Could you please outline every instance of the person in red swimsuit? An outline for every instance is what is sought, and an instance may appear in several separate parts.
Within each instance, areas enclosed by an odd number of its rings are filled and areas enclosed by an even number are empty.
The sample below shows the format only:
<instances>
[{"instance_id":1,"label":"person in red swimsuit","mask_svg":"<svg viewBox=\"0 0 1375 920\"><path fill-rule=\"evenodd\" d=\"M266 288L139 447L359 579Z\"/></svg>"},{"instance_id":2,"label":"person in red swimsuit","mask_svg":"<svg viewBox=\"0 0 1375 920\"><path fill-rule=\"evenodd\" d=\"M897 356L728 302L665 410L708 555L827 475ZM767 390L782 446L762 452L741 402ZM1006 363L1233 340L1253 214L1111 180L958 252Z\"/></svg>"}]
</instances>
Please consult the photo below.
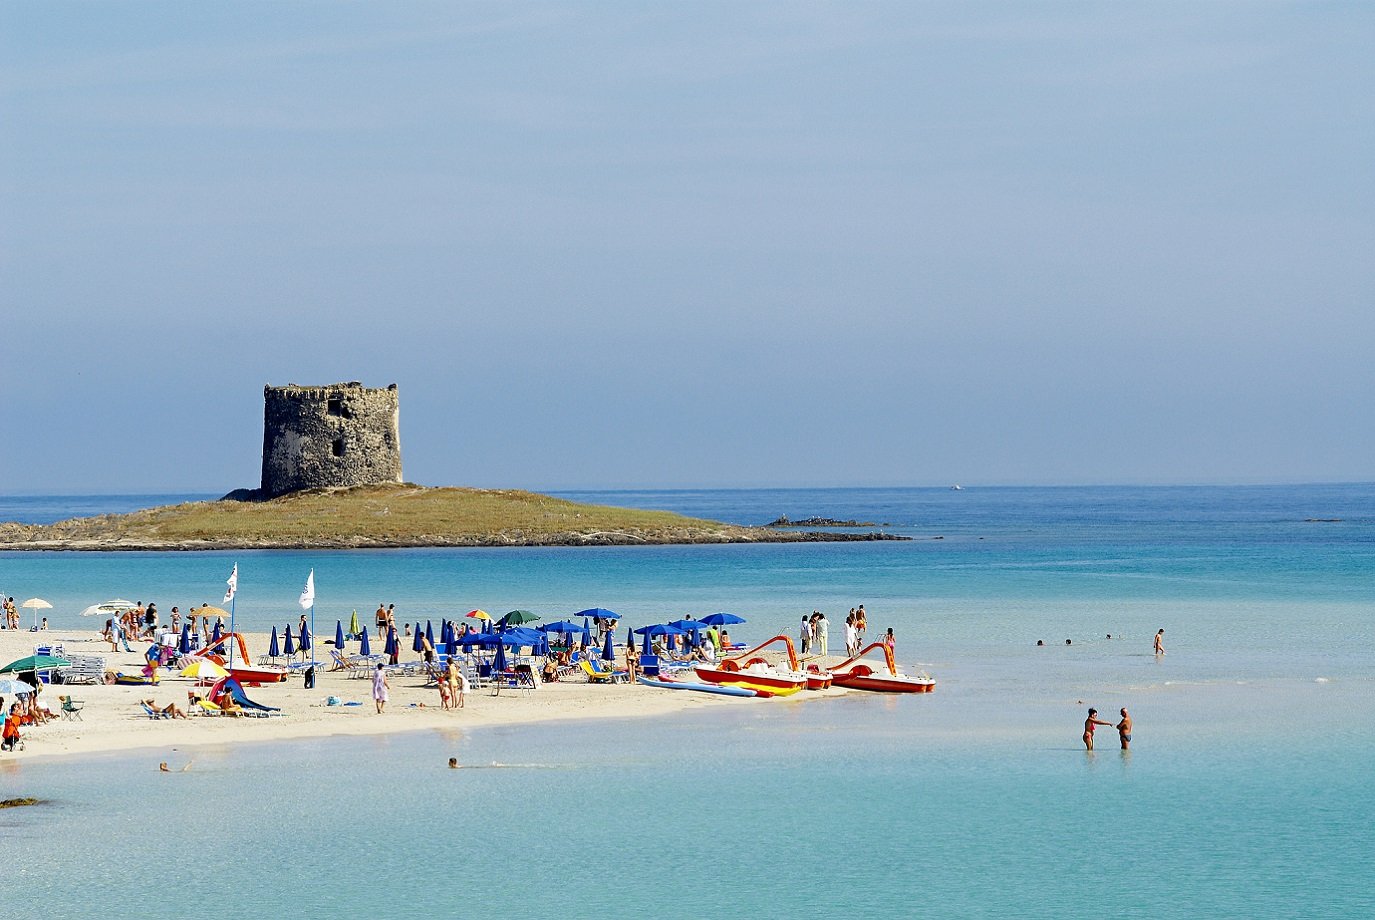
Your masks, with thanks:
<instances>
[{"instance_id":1,"label":"person in red swimsuit","mask_svg":"<svg viewBox=\"0 0 1375 920\"><path fill-rule=\"evenodd\" d=\"M1095 729L1098 726L1112 727L1112 723L1101 720L1097 718L1097 712L1096 708L1090 708L1085 722L1084 729L1083 740L1088 751L1092 751L1094 748L1093 742Z\"/></svg>"}]
</instances>

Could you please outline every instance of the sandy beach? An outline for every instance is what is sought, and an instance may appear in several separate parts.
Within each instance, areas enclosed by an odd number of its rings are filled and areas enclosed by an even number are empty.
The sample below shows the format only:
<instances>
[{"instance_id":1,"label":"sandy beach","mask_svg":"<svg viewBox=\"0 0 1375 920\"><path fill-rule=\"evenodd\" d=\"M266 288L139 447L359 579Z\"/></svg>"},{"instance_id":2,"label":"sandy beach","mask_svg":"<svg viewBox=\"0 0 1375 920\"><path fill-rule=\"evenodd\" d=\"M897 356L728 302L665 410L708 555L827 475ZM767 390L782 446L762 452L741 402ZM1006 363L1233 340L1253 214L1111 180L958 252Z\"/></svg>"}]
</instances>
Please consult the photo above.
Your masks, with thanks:
<instances>
[{"instance_id":1,"label":"sandy beach","mask_svg":"<svg viewBox=\"0 0 1375 920\"><path fill-rule=\"evenodd\" d=\"M61 694L83 703L80 720L61 718L24 729L25 750L0 753L0 761L86 755L116 751L288 740L341 735L373 735L400 732L602 718L631 718L663 715L703 706L794 705L802 701L838 696L847 691L806 692L787 699L761 701L694 693L661 691L635 684L590 684L580 675L527 691L475 689L467 694L463 709L443 711L437 689L419 676L391 676L390 699L383 715L376 714L368 681L330 670L326 646L313 689L305 689L298 673L284 683L245 688L252 700L281 709L281 715L268 718L197 716L181 719L151 719L138 703L150 698L161 708L172 702L184 710L196 682L163 668L158 686L84 685L45 687L41 695L44 706L57 713ZM104 655L108 669L139 674L148 642L131 643L132 652L109 653L109 644L95 634L64 630L40 632L0 630L0 661L7 662L32 654L35 644L63 645L69 655ZM251 655L267 648L268 636L245 633ZM326 705L329 697L362 705ZM401 662L417 660L418 654L403 653Z\"/></svg>"}]
</instances>

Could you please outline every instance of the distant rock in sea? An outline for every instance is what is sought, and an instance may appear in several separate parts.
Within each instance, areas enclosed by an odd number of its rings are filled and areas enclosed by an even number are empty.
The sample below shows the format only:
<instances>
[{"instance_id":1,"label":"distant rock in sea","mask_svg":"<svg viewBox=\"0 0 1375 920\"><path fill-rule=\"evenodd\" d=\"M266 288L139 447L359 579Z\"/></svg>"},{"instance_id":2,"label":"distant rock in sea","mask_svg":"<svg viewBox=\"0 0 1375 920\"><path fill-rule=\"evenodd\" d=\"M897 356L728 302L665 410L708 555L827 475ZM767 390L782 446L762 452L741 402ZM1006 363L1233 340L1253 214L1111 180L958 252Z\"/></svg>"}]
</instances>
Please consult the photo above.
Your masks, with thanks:
<instances>
[{"instance_id":1,"label":"distant rock in sea","mask_svg":"<svg viewBox=\"0 0 1375 920\"><path fill-rule=\"evenodd\" d=\"M771 527L824 527L847 528L885 526L870 522L864 522L853 520L840 520L822 517L811 517L796 521L790 520L785 514L764 526Z\"/></svg>"}]
</instances>

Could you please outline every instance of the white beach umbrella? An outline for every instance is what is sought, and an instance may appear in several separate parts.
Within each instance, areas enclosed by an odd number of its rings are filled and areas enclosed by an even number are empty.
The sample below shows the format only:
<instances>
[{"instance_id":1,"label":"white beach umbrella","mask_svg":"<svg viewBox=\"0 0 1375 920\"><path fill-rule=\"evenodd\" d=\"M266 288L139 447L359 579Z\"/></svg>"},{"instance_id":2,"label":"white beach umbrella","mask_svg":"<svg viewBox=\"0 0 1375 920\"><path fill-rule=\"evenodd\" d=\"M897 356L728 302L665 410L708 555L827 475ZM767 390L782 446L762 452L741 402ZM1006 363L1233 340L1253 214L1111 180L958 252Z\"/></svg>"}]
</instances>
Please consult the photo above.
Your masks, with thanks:
<instances>
[{"instance_id":1,"label":"white beach umbrella","mask_svg":"<svg viewBox=\"0 0 1375 920\"><path fill-rule=\"evenodd\" d=\"M52 604L41 598L34 597L24 601L20 606L25 608L34 610L34 628L37 629L38 625L38 610L43 609L52 609Z\"/></svg>"},{"instance_id":2,"label":"white beach umbrella","mask_svg":"<svg viewBox=\"0 0 1375 920\"><path fill-rule=\"evenodd\" d=\"M212 680L221 678L227 675L227 671L223 666L208 658L199 658L190 665L180 671L181 676L191 677L201 680Z\"/></svg>"},{"instance_id":3,"label":"white beach umbrella","mask_svg":"<svg viewBox=\"0 0 1375 920\"><path fill-rule=\"evenodd\" d=\"M79 614L84 617L95 616L109 616L118 614L135 608L135 602L117 598L86 607Z\"/></svg>"}]
</instances>

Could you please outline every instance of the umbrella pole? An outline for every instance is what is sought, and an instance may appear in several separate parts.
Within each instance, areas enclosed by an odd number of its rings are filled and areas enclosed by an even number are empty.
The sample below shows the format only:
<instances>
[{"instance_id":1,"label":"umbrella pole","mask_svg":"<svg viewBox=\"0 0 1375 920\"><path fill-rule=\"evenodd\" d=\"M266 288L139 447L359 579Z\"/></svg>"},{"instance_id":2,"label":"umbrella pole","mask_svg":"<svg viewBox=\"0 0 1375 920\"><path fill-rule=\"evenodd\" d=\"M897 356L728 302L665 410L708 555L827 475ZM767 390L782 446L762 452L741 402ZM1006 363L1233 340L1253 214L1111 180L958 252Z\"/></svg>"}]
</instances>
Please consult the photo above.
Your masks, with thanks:
<instances>
[{"instance_id":1,"label":"umbrella pole","mask_svg":"<svg viewBox=\"0 0 1375 920\"><path fill-rule=\"evenodd\" d=\"M310 610L311 616L311 633L312 631L311 654L312 656L311 663L312 670L316 665L316 654L315 650L316 646L315 611L315 604L312 596L312 602Z\"/></svg>"},{"instance_id":2,"label":"umbrella pole","mask_svg":"<svg viewBox=\"0 0 1375 920\"><path fill-rule=\"evenodd\" d=\"M230 633L235 634L236 591L235 596L231 598L231 616ZM228 669L232 670L233 666L234 644L234 640L229 641Z\"/></svg>"}]
</instances>

